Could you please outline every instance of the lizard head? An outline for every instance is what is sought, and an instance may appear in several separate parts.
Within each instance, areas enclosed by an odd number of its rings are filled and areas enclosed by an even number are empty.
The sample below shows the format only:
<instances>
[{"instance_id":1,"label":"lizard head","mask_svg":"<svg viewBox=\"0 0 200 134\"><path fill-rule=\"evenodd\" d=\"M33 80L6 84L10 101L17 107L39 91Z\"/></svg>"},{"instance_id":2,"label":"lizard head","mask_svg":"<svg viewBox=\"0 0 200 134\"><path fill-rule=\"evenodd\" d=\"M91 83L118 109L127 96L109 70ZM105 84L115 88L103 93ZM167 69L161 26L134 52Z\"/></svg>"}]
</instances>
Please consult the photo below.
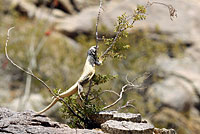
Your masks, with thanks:
<instances>
[{"instance_id":1,"label":"lizard head","mask_svg":"<svg viewBox=\"0 0 200 134\"><path fill-rule=\"evenodd\" d=\"M94 57L96 57L96 50L97 50L96 46L92 46L88 51L88 55Z\"/></svg>"}]
</instances>

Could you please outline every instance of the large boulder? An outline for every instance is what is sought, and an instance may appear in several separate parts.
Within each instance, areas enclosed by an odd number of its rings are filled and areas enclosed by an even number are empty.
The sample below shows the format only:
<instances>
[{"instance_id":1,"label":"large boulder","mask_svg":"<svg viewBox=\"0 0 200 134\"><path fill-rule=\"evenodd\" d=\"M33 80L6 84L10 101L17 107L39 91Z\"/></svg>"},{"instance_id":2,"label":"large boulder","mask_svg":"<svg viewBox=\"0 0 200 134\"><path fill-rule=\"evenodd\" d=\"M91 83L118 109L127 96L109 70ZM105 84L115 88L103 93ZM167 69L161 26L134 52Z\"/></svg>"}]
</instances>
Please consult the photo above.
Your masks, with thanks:
<instances>
[{"instance_id":1,"label":"large boulder","mask_svg":"<svg viewBox=\"0 0 200 134\"><path fill-rule=\"evenodd\" d=\"M174 21L170 20L168 8L161 5L154 5L149 8L147 12L148 16L146 20L136 23L136 27L141 29L148 28L154 30L158 26L162 33L166 33L170 38L174 38L182 40L188 42L193 42L199 39L200 31L199 25L200 19L199 17L197 17L200 10L200 6L199 2L193 1L179 0L174 1L167 1L163 2L165 3L173 5L178 12L178 18L174 19ZM56 25L56 29L68 35L74 33L80 32L85 33L95 29L95 22L97 15L98 10L98 6L94 7L85 8L83 11L76 15L67 17L63 19ZM103 9L104 9L101 13L101 23L106 26L108 30L112 31L117 17L125 12L128 14L132 14L138 3L139 4L145 5L147 1L130 0L125 0L123 1L111 1L103 5Z\"/></svg>"},{"instance_id":2,"label":"large boulder","mask_svg":"<svg viewBox=\"0 0 200 134\"><path fill-rule=\"evenodd\" d=\"M163 104L166 106L173 108L179 111L186 112L190 110L194 103L198 102L198 97L196 96L194 91L191 85L187 82L181 79L174 76L169 76L169 77L159 82L152 85L148 92L150 94L148 95L157 99Z\"/></svg>"},{"instance_id":3,"label":"large boulder","mask_svg":"<svg viewBox=\"0 0 200 134\"><path fill-rule=\"evenodd\" d=\"M200 83L199 85L200 78L199 74L200 70L200 62L196 59L200 58L200 55L195 51L199 51L198 46L200 45L195 45L192 49L188 49L185 53L185 57L176 59L175 58L171 59L171 58L165 56L161 56L157 58L156 65L163 71L164 71L167 76L162 82L156 83L152 86L150 91L151 95L155 96L156 95L161 101L162 102L169 105L178 110L185 111L186 106L186 104L189 111L190 106L195 106L199 111L200 109L199 107L200 103Z\"/></svg>"},{"instance_id":4,"label":"large boulder","mask_svg":"<svg viewBox=\"0 0 200 134\"><path fill-rule=\"evenodd\" d=\"M184 41L188 43L193 43L199 40L200 32L200 18L197 17L200 10L200 6L199 1L195 0L188 1L184 0L177 0L175 1L162 1L166 4L170 4L177 10L178 14L178 18L174 19L174 21L171 21L168 8L162 5L155 4L148 8L147 12L148 16L146 20L138 22L136 22L135 27L142 29L146 29L147 28L154 31L156 27L159 27L160 31L166 34L168 38L173 38ZM60 4L67 8L73 15L67 14L69 13L64 13L62 9L55 9L52 13L44 8L37 7L37 6L25 0L13 0L12 3L16 3L12 5L17 6L30 17L35 17L39 19L47 19L55 23L55 30L65 33L67 35L73 35L79 33L87 33L95 29L95 25L96 19L98 12L99 6L91 6L91 3L87 8L86 6L79 12L73 13L75 9L73 9L76 4L81 2L79 1L73 1L75 5L67 0L68 1L59 0ZM127 14L131 15L138 4L145 5L147 4L147 1L130 0L118 1L104 1L103 8L101 12L101 24L107 27L107 31L113 31L115 22L116 22L116 18L126 12ZM70 7L65 3L70 3ZM99 3L95 1L94 3Z\"/></svg>"},{"instance_id":5,"label":"large boulder","mask_svg":"<svg viewBox=\"0 0 200 134\"><path fill-rule=\"evenodd\" d=\"M196 114L185 115L172 109L166 108L164 108L159 111L158 112L158 113L151 118L152 122L155 126L156 127L165 127L163 126L170 128L174 128L177 132L179 134L196 134L200 133L200 120Z\"/></svg>"}]
</instances>

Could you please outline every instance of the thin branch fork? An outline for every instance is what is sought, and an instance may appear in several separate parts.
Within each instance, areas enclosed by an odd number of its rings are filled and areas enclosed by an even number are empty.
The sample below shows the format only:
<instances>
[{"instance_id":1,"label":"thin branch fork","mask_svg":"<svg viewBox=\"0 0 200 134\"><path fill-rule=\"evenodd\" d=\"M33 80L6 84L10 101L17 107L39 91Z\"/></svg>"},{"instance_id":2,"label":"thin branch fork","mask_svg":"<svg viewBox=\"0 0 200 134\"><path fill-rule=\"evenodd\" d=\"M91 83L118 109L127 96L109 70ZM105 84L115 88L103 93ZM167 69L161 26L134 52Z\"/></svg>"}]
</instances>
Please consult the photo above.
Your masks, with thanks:
<instances>
[{"instance_id":1,"label":"thin branch fork","mask_svg":"<svg viewBox=\"0 0 200 134\"><path fill-rule=\"evenodd\" d=\"M132 89L139 89L143 86L141 85L135 85L134 82L141 77L145 76L146 75L147 75L145 79L150 78L148 77L152 75L150 74L146 72L147 73L145 73L142 75L137 77L131 81L128 79L128 75L126 75L126 80L127 84L123 86L120 93L119 94L114 91L110 90L104 90L101 95L106 92L109 92L114 94L118 96L118 99L113 103L109 105L104 107L103 110L105 110L109 108L114 106L115 105L122 99L123 95L126 91L128 91ZM128 101L127 101L125 105L122 106L117 109L118 110L128 107L136 108L130 103L136 100L130 100Z\"/></svg>"},{"instance_id":2,"label":"thin branch fork","mask_svg":"<svg viewBox=\"0 0 200 134\"><path fill-rule=\"evenodd\" d=\"M129 83L123 86L119 95L119 98L113 103L109 105L104 107L102 110L105 110L115 105L122 99L124 91L125 92L126 92L128 87L132 87L132 88L136 86L132 83Z\"/></svg>"}]
</instances>

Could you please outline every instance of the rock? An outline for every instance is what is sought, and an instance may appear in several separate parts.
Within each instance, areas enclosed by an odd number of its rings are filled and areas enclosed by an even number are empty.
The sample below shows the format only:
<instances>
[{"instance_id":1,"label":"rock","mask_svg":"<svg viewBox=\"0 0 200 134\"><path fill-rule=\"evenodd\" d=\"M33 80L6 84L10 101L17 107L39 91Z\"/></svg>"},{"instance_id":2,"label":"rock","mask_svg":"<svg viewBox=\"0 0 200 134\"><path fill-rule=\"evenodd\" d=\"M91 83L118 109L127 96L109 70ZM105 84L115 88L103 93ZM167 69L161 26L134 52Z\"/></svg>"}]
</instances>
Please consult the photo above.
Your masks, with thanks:
<instances>
[{"instance_id":1,"label":"rock","mask_svg":"<svg viewBox=\"0 0 200 134\"><path fill-rule=\"evenodd\" d=\"M151 87L148 91L149 96L150 96L157 99L166 106L172 107L173 108L179 111L185 111L183 112L189 111L191 107L194 103L198 101L198 99L194 92L193 91L192 86L183 80L178 78L174 76L170 76L164 80L154 84Z\"/></svg>"},{"instance_id":2,"label":"rock","mask_svg":"<svg viewBox=\"0 0 200 134\"><path fill-rule=\"evenodd\" d=\"M64 9L66 11L71 14L75 14L76 12L76 10L74 8L73 3L72 5L71 0L59 0L60 3Z\"/></svg>"},{"instance_id":3,"label":"rock","mask_svg":"<svg viewBox=\"0 0 200 134\"><path fill-rule=\"evenodd\" d=\"M174 19L174 21L170 21L169 15L168 8L161 5L157 6L153 6L148 9L148 15L147 20L138 22L135 25L136 28L146 29L147 28L154 31L156 26L158 26L161 32L167 34L171 38L176 38L176 39L191 43L199 39L200 34L200 29L198 26L200 23L200 18L196 17L200 11L200 4L194 1L178 0L176 1L171 1L167 4L173 5L178 12L178 18ZM95 29L94 25L97 15L98 10L98 6L95 6L83 9L79 14L73 16L67 17L59 22L56 26L57 30L67 34L68 35L81 32L82 33L87 33ZM107 27L108 31L113 31L114 25L117 17L125 12L128 14L132 14L133 10L136 8L137 4L145 5L147 1L129 0L122 1L111 1L107 3L104 3L103 8L104 10L101 15L101 24ZM181 23L186 22L188 23ZM168 2L163 2L166 3Z\"/></svg>"},{"instance_id":4,"label":"rock","mask_svg":"<svg viewBox=\"0 0 200 134\"><path fill-rule=\"evenodd\" d=\"M82 46L81 44L69 37L57 32L53 32L51 35L52 38L60 39L64 39L66 45L68 45L68 46L73 48L75 52L79 52L81 50Z\"/></svg>"},{"instance_id":5,"label":"rock","mask_svg":"<svg viewBox=\"0 0 200 134\"><path fill-rule=\"evenodd\" d=\"M62 18L67 16L67 14L62 11L57 9L53 9L52 11L52 15L56 17L57 18Z\"/></svg>"},{"instance_id":6,"label":"rock","mask_svg":"<svg viewBox=\"0 0 200 134\"><path fill-rule=\"evenodd\" d=\"M64 17L68 15L63 12L63 11L55 9L52 10L52 14L51 11L51 9L44 7L38 7L34 4L29 1L23 0L13 0L15 1L10 0L11 4L13 7L17 7L17 10L23 14L27 15L29 18L33 18L34 17L38 19L44 20L48 20L52 22L53 23L57 22L61 17Z\"/></svg>"},{"instance_id":7,"label":"rock","mask_svg":"<svg viewBox=\"0 0 200 134\"><path fill-rule=\"evenodd\" d=\"M200 63L198 59L200 58L200 54L195 51L197 50L191 49L190 49L185 52L185 56L182 58L174 59L176 58L170 59L169 57L163 56L158 57L156 61L156 65L169 76L171 76L172 77L168 77L161 83L153 85L153 89L156 85L157 88L159 85L160 89L163 85L165 83L165 89L169 91L171 89L166 89L166 88L170 88L169 85L172 86L173 90L175 88L177 89L178 87L180 91L180 95L179 96L184 93L186 95L181 97L184 97L184 99L180 97L180 99L178 100L182 102L176 102L178 103L182 103L183 105L183 100L187 100L190 101L196 105L200 105L200 83L199 85L200 78L199 74L200 70L199 65L200 67ZM199 46L198 44L195 48L198 50L197 47ZM187 97L191 96L190 97L190 98ZM168 86L166 85L169 84ZM179 98L179 97L175 97L178 98Z\"/></svg>"},{"instance_id":8,"label":"rock","mask_svg":"<svg viewBox=\"0 0 200 134\"><path fill-rule=\"evenodd\" d=\"M28 133L35 134L39 134L37 133L44 134L48 133L53 134L64 134L68 133L72 134L76 133L77 134L86 134L84 133L91 134L102 134L106 133L115 134L127 134L125 133L132 134L130 133L137 134L153 134L153 130L155 132L175 132L171 130L161 129L154 129L154 126L148 123L140 123L128 121L123 121L109 120L102 124L101 127L104 132L103 132L99 129L87 130L89 129L73 129L64 124L61 124L52 120L45 116L40 115L36 115L33 111L15 112L5 108L0 108L0 133L7 134L7 133L18 134L30 134ZM121 113L117 116L120 117L124 117L126 114L130 117L134 115L129 114ZM158 134L162 134L160 133L155 133ZM113 112L109 112L107 113L111 113ZM166 133L161 133L164 134Z\"/></svg>"},{"instance_id":9,"label":"rock","mask_svg":"<svg viewBox=\"0 0 200 134\"><path fill-rule=\"evenodd\" d=\"M104 132L96 130L78 129L72 129L67 126L68 125L61 124L57 122L51 121L48 117L42 116L36 116L34 112L30 111L21 112L16 112L9 110L5 108L0 108L0 133L7 134L7 133L18 134L31 134L29 133L35 134L39 134L37 133L44 134L48 133L55 134L64 134L68 133L73 134L73 133L82 134L86 134L84 133L91 134L100 134Z\"/></svg>"},{"instance_id":10,"label":"rock","mask_svg":"<svg viewBox=\"0 0 200 134\"><path fill-rule=\"evenodd\" d=\"M101 129L105 132L112 134L123 134L121 133L126 134L153 134L154 126L150 124L146 123L135 123L128 121L120 121L111 120L107 121L101 125Z\"/></svg>"},{"instance_id":11,"label":"rock","mask_svg":"<svg viewBox=\"0 0 200 134\"><path fill-rule=\"evenodd\" d=\"M95 115L91 116L92 121L99 126L103 123L109 120L124 121L129 121L136 122L140 123L142 119L141 120L141 116L140 114L124 113L119 113L116 111L103 111L97 114L93 114Z\"/></svg>"},{"instance_id":12,"label":"rock","mask_svg":"<svg viewBox=\"0 0 200 134\"><path fill-rule=\"evenodd\" d=\"M89 0L85 1L79 0L75 0L73 1L79 11L83 10L85 8L90 7L96 5L94 6L99 5L99 0ZM105 2L106 2L106 0L102 1Z\"/></svg>"},{"instance_id":13,"label":"rock","mask_svg":"<svg viewBox=\"0 0 200 134\"><path fill-rule=\"evenodd\" d=\"M99 6L92 6L94 7L89 7L82 10L79 14L69 17L67 17L58 23L55 27L55 29L67 35L73 34L76 33L87 33L95 29L95 22L98 12L98 10ZM131 14L134 8L136 7L137 3L125 0L127 1L125 2L112 1L105 4L104 5L103 9L105 10L102 12L101 19L103 25L106 26L109 31L113 31L115 21L116 22L117 17L125 12Z\"/></svg>"},{"instance_id":14,"label":"rock","mask_svg":"<svg viewBox=\"0 0 200 134\"><path fill-rule=\"evenodd\" d=\"M168 108L162 108L158 113L151 118L151 120L155 127L163 128L164 127L168 128L172 129L171 128L176 130L177 134L189 134L187 133L194 134L199 134L200 132L200 122L199 115L195 115L191 114L189 115L185 115L172 109Z\"/></svg>"},{"instance_id":15,"label":"rock","mask_svg":"<svg viewBox=\"0 0 200 134\"><path fill-rule=\"evenodd\" d=\"M56 26L55 24L55 29L60 32L65 34L66 35L71 36L69 35L74 35L78 33L89 33L94 27L94 16L96 16L97 12L97 8L95 7L90 7L92 8L88 8L79 13L79 14L68 17L67 17L64 19L60 20L57 24Z\"/></svg>"},{"instance_id":16,"label":"rock","mask_svg":"<svg viewBox=\"0 0 200 134\"><path fill-rule=\"evenodd\" d=\"M118 111L104 111L106 112L102 111L104 112L100 112L97 114L95 114L90 117L91 118L93 122L96 122L94 123L98 125L96 126L101 126L99 125L107 121L108 120L114 119L113 118L113 114L117 112Z\"/></svg>"},{"instance_id":17,"label":"rock","mask_svg":"<svg viewBox=\"0 0 200 134\"><path fill-rule=\"evenodd\" d=\"M154 134L176 134L176 131L173 129L168 129L162 128L164 129L155 128L154 130Z\"/></svg>"},{"instance_id":18,"label":"rock","mask_svg":"<svg viewBox=\"0 0 200 134\"><path fill-rule=\"evenodd\" d=\"M141 120L141 115L139 114L125 113L114 113L113 118L114 120L121 121L130 121L140 123L142 119Z\"/></svg>"},{"instance_id":19,"label":"rock","mask_svg":"<svg viewBox=\"0 0 200 134\"><path fill-rule=\"evenodd\" d=\"M200 4L195 0L190 1L182 0L175 0L177 1L164 2L164 3L173 5L178 12L178 18L174 19L174 21L170 20L168 8L162 5L154 6L149 7L147 11L148 16L146 20L135 23L135 27L140 29L144 29L148 28L150 31L154 31L157 26L161 32L166 34L168 38L174 38L178 40L181 40L187 43L194 43L199 41L200 31L199 25L200 23L200 19L197 13L200 12ZM59 15L52 15L47 11L43 9L37 7L29 2L24 0L18 1L19 0L14 0L14 5L18 5L22 12L25 12L28 16L33 17L33 16L39 19L50 19L51 21L56 23L55 28L56 30L66 34L67 35L73 35L79 33L88 33L95 29L95 22L97 15L99 6L92 6L86 7L82 11L77 14L73 15L67 15L66 18L61 8ZM114 27L117 17L121 15L126 12L127 14L131 15L138 4L146 5L147 1L129 0L125 0L123 1L114 1L104 2L103 8L104 10L101 14L101 24L107 27L107 31L113 31ZM77 3L81 3L81 1L74 1L74 3L68 0L59 0L62 6L71 13L75 12ZM92 1L92 3L98 4L98 1ZM85 4L88 5L95 5L93 4ZM188 23L181 23L186 22Z\"/></svg>"}]
</instances>

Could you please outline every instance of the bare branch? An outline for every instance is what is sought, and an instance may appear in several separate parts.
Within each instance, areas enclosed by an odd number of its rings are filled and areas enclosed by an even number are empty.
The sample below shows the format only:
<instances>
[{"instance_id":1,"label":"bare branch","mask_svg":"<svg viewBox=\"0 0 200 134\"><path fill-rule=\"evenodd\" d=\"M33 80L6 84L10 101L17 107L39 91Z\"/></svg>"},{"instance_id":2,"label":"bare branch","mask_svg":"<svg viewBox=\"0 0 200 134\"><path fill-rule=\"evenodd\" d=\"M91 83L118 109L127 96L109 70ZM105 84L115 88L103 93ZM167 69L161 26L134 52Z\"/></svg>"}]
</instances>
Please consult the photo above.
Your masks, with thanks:
<instances>
[{"instance_id":1,"label":"bare branch","mask_svg":"<svg viewBox=\"0 0 200 134\"><path fill-rule=\"evenodd\" d=\"M127 100L126 104L118 108L116 111L118 111L125 108L130 107L136 109L136 107L130 103L134 102L132 101L136 101L133 99L128 101Z\"/></svg>"},{"instance_id":2,"label":"bare branch","mask_svg":"<svg viewBox=\"0 0 200 134\"><path fill-rule=\"evenodd\" d=\"M98 47L98 40L99 42L98 37L98 28L100 17L100 15L102 7L103 0L100 0L99 9L96 22L96 34L95 32L96 36L96 48L99 48ZM97 49L97 50L98 50L99 49ZM97 55L97 52L96 53Z\"/></svg>"},{"instance_id":3,"label":"bare branch","mask_svg":"<svg viewBox=\"0 0 200 134\"><path fill-rule=\"evenodd\" d=\"M129 84L127 84L123 86L121 91L119 95L119 98L113 103L109 105L104 107L102 110L105 110L117 104L122 98L123 97L123 93L124 93L126 88L129 86L132 86Z\"/></svg>"},{"instance_id":4,"label":"bare branch","mask_svg":"<svg viewBox=\"0 0 200 134\"><path fill-rule=\"evenodd\" d=\"M106 92L110 92L113 93L118 96L118 99L113 103L109 105L104 107L103 110L107 109L117 104L122 98L124 93L128 91L128 90L135 89L140 89L142 88L142 84L138 85L136 85L132 82L134 82L141 77L142 77L148 74L148 76L144 79L146 79L152 74L145 73L142 75L137 77L133 80L132 81L128 80L128 75L126 75L126 80L127 84L122 87L120 94L116 93L115 91L109 90L104 90L104 92L102 94ZM126 107L131 107L136 108L131 104L129 104L135 100L130 100L123 106L118 108L118 110L119 110Z\"/></svg>"},{"instance_id":5,"label":"bare branch","mask_svg":"<svg viewBox=\"0 0 200 134\"><path fill-rule=\"evenodd\" d=\"M151 2L149 0L146 6L146 8L151 6L155 4L157 4L165 6L168 8L170 16L170 18L173 22L173 18L177 17L177 11L172 5L163 3L161 2L155 2L157 1Z\"/></svg>"},{"instance_id":6,"label":"bare branch","mask_svg":"<svg viewBox=\"0 0 200 134\"><path fill-rule=\"evenodd\" d=\"M129 83L131 83L128 78L128 73L126 76L126 81Z\"/></svg>"},{"instance_id":7,"label":"bare branch","mask_svg":"<svg viewBox=\"0 0 200 134\"><path fill-rule=\"evenodd\" d=\"M148 72L143 73L142 75L140 75L131 81L131 83L133 83L137 80L142 77L145 77L144 80L148 79L152 74Z\"/></svg>"},{"instance_id":8,"label":"bare branch","mask_svg":"<svg viewBox=\"0 0 200 134\"><path fill-rule=\"evenodd\" d=\"M112 90L105 90L99 95L101 95L107 92L112 93L118 96L119 97L121 96L116 92Z\"/></svg>"},{"instance_id":9,"label":"bare branch","mask_svg":"<svg viewBox=\"0 0 200 134\"><path fill-rule=\"evenodd\" d=\"M42 83L49 91L52 95L56 96L54 93L46 83L36 76L31 72L26 70L19 66L12 60L10 58L8 54L7 48L10 34L10 31L15 27L11 27L10 29L9 27L7 34L7 38L6 42L5 49L6 58L16 67L25 73L32 76L33 77Z\"/></svg>"}]
</instances>

